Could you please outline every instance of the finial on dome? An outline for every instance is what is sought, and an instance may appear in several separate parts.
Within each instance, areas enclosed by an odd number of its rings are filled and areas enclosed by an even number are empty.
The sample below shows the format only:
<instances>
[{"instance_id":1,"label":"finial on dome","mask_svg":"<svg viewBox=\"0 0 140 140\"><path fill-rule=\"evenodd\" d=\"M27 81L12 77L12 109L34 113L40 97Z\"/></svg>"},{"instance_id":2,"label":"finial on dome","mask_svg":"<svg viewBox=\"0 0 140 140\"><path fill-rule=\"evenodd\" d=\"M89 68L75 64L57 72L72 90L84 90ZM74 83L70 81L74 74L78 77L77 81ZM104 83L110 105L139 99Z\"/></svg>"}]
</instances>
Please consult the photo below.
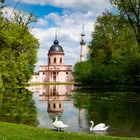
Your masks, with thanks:
<instances>
[{"instance_id":1,"label":"finial on dome","mask_svg":"<svg viewBox=\"0 0 140 140\"><path fill-rule=\"evenodd\" d=\"M55 32L55 37L54 44L59 44L59 41L57 39L57 28Z\"/></svg>"},{"instance_id":2,"label":"finial on dome","mask_svg":"<svg viewBox=\"0 0 140 140\"><path fill-rule=\"evenodd\" d=\"M57 40L57 29L56 27L55 34L55 40Z\"/></svg>"}]
</instances>

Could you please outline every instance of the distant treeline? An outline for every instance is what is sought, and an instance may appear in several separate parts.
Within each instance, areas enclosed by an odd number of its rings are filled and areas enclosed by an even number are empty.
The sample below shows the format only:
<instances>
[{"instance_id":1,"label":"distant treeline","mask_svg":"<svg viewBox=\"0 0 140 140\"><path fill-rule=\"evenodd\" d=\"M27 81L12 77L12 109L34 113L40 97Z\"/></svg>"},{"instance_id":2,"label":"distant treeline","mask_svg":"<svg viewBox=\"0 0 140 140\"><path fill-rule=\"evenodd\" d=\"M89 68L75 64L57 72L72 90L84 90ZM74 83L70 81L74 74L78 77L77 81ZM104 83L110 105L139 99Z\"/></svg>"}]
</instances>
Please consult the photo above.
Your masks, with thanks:
<instances>
[{"instance_id":1,"label":"distant treeline","mask_svg":"<svg viewBox=\"0 0 140 140\"><path fill-rule=\"evenodd\" d=\"M29 32L30 26L29 28L30 23L34 22L36 20L34 16L31 14L26 14L21 12L15 13L12 19L6 18L5 12L4 14L1 10L0 12L0 87L11 88L22 86L30 79L32 74L33 74L34 69L37 58L37 50L39 46L38 40Z\"/></svg>"},{"instance_id":2,"label":"distant treeline","mask_svg":"<svg viewBox=\"0 0 140 140\"><path fill-rule=\"evenodd\" d=\"M79 62L75 64L74 71L75 80L82 83L87 85L100 84L140 84L140 9L140 1L138 0L132 1L134 0L110 0L111 4L114 6L112 10L103 12L103 14L98 17L96 22L94 26L94 30L92 34L92 40L88 46L89 51L88 60L83 62Z\"/></svg>"}]
</instances>

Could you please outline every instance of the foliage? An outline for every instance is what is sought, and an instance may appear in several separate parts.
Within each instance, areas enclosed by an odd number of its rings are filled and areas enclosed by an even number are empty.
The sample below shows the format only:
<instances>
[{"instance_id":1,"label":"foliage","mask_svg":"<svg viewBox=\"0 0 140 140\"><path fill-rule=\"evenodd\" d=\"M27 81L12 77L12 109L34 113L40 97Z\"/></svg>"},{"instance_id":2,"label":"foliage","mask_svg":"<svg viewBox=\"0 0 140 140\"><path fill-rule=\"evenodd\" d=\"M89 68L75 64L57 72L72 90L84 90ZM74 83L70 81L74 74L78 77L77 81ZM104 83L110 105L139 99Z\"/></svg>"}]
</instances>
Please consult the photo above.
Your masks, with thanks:
<instances>
[{"instance_id":1,"label":"foliage","mask_svg":"<svg viewBox=\"0 0 140 140\"><path fill-rule=\"evenodd\" d=\"M11 124L7 123L0 123L0 129L1 131L0 135L0 139L15 140L48 140L64 140L62 139L69 140L87 140L85 139L92 140L130 140L133 138L120 137L103 136L99 136L86 134L75 133L63 132L58 132L43 128L36 128L24 125ZM139 140L139 138L134 138L132 139L135 140Z\"/></svg>"},{"instance_id":2,"label":"foliage","mask_svg":"<svg viewBox=\"0 0 140 140\"><path fill-rule=\"evenodd\" d=\"M137 93L129 90L126 93L126 88L123 92L117 86L117 92L116 89L113 91L106 89L106 91L100 87L96 88L98 89L90 89L90 92L88 92L86 88L85 92L79 92L79 91L72 95L73 99L74 106L80 110L85 110L86 114L86 122L90 122L90 120L94 120L95 124L97 124L101 122L105 122L107 124L105 125L110 125L110 130L114 129L112 128L117 128L119 131L120 136L125 130L125 134L124 135L130 132L135 133L139 133L140 115L140 106L139 101L140 103L140 98L139 89Z\"/></svg>"},{"instance_id":3,"label":"foliage","mask_svg":"<svg viewBox=\"0 0 140 140\"><path fill-rule=\"evenodd\" d=\"M134 31L135 37L136 38L139 48L139 53L140 51L140 0L110 0L113 6L115 6L119 9L120 13L126 20L132 28L133 33Z\"/></svg>"},{"instance_id":4,"label":"foliage","mask_svg":"<svg viewBox=\"0 0 140 140\"><path fill-rule=\"evenodd\" d=\"M90 63L92 62L88 61L85 61L87 62L80 62L75 64L74 70L74 74L75 78L74 76L76 82L80 82L85 83L90 82L91 74L91 70L92 68Z\"/></svg>"},{"instance_id":5,"label":"foliage","mask_svg":"<svg viewBox=\"0 0 140 140\"><path fill-rule=\"evenodd\" d=\"M18 89L14 90L8 89L8 90L1 92L0 93L0 120L3 121L12 123L16 123L21 124L19 123L26 124L33 126L37 126L37 113L34 101L32 98L32 92L29 91L25 89Z\"/></svg>"},{"instance_id":6,"label":"foliage","mask_svg":"<svg viewBox=\"0 0 140 140\"><path fill-rule=\"evenodd\" d=\"M133 31L133 29L130 24L129 25L126 21L125 17L118 13L116 14L113 13L108 11L105 11L102 15L98 17L96 22L95 25L94 31L92 34L92 40L89 45L89 55L90 57L88 61L77 63L74 70L75 70L76 80L85 84L91 85L96 84L139 84L140 82L140 58L139 47L137 43L137 40ZM77 67L78 65L78 72L76 72ZM87 70L86 68L88 68L88 72Z\"/></svg>"},{"instance_id":7,"label":"foliage","mask_svg":"<svg viewBox=\"0 0 140 140\"><path fill-rule=\"evenodd\" d=\"M0 20L0 66L0 77L2 82L5 87L15 87L20 86L24 84L30 79L35 67L35 65L37 58L36 58L38 46L39 46L38 42L30 32L29 30L28 23L30 23L31 23L32 19L31 19L26 18L27 21L24 21L21 17L19 12L19 16L17 13L15 16L15 20L9 20L5 18L1 15ZM21 21L23 22L19 23L18 19L17 21L18 18L22 19Z\"/></svg>"}]
</instances>

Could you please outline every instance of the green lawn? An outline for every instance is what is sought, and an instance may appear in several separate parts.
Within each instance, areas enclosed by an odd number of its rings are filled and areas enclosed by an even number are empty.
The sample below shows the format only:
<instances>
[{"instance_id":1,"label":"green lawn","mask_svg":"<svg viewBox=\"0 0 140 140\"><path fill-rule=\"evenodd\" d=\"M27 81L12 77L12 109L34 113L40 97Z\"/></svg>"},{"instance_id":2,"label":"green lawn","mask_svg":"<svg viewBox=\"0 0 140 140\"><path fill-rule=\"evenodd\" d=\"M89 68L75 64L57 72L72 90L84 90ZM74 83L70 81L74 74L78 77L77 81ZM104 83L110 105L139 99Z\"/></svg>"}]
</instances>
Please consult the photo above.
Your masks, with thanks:
<instances>
[{"instance_id":1,"label":"green lawn","mask_svg":"<svg viewBox=\"0 0 140 140\"><path fill-rule=\"evenodd\" d=\"M117 137L103 136L97 136L86 134L74 133L66 132L62 132L54 131L49 129L43 128L37 128L25 125L19 124L14 124L2 122L0 122L0 140L140 140L140 137L139 139L133 138L126 138L122 137L122 138Z\"/></svg>"}]
</instances>

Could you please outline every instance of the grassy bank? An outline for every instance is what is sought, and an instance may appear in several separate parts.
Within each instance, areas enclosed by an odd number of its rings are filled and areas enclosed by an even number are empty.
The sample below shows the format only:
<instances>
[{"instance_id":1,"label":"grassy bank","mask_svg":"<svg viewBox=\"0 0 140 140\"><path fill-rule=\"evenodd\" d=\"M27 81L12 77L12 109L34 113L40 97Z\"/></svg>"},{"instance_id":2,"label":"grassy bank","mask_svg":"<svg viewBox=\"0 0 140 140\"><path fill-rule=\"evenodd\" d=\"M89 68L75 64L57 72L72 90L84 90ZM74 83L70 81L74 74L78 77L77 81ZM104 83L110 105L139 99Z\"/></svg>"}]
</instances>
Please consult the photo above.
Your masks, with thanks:
<instances>
[{"instance_id":1,"label":"grassy bank","mask_svg":"<svg viewBox=\"0 0 140 140\"><path fill-rule=\"evenodd\" d=\"M103 136L97 136L86 134L75 133L63 132L58 132L44 128L37 128L24 125L15 124L0 122L0 140L140 140L140 139L136 138L126 138L122 137L122 138L117 137Z\"/></svg>"}]
</instances>

